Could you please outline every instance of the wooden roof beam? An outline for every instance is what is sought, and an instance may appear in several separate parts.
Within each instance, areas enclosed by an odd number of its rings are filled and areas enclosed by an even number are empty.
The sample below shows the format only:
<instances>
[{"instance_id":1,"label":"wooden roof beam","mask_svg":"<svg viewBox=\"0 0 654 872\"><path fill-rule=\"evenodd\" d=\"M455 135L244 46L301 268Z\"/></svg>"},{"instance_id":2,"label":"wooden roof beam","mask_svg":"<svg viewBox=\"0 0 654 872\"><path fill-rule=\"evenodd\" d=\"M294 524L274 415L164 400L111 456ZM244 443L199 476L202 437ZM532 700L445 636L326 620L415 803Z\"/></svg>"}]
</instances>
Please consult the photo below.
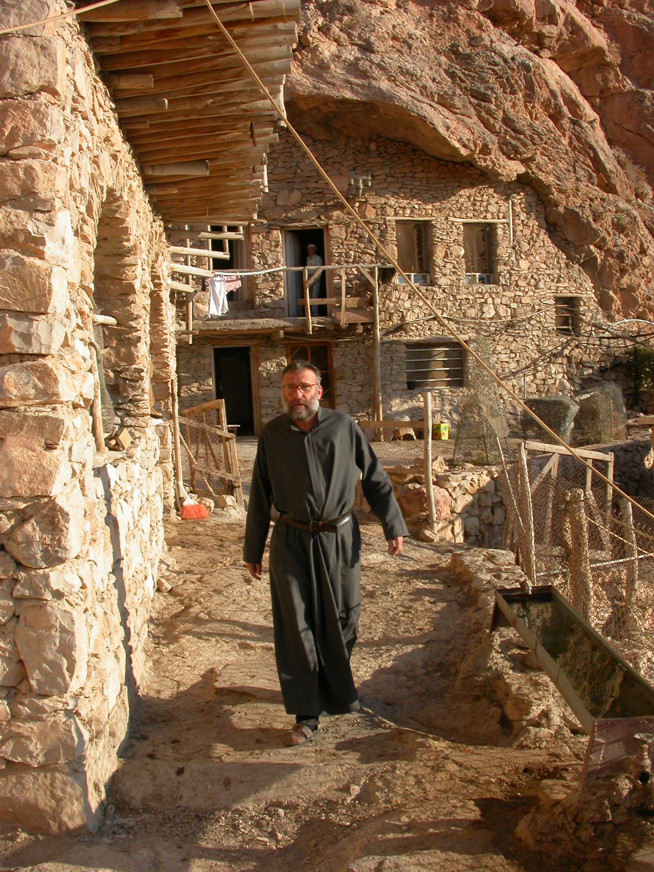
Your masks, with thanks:
<instances>
[{"instance_id":1,"label":"wooden roof beam","mask_svg":"<svg viewBox=\"0 0 654 872\"><path fill-rule=\"evenodd\" d=\"M146 90L152 90L154 86L154 76L149 73L124 73L110 74L105 77L106 84L112 90L120 90L135 91L135 96Z\"/></svg>"},{"instance_id":2,"label":"wooden roof beam","mask_svg":"<svg viewBox=\"0 0 654 872\"><path fill-rule=\"evenodd\" d=\"M133 21L173 19L181 18L184 13L180 0L130 0L130 3L118 3L107 6L86 11L78 3L77 14L83 22L126 22Z\"/></svg>"},{"instance_id":3,"label":"wooden roof beam","mask_svg":"<svg viewBox=\"0 0 654 872\"><path fill-rule=\"evenodd\" d=\"M140 165L144 176L209 176L210 173L209 160L195 160L175 163L152 165Z\"/></svg>"},{"instance_id":4,"label":"wooden roof beam","mask_svg":"<svg viewBox=\"0 0 654 872\"><path fill-rule=\"evenodd\" d=\"M224 3L217 12L222 23L238 21L257 24L263 20L279 20L285 22L298 20L301 6L300 0L257 0L251 3ZM94 21L89 12L83 20L89 23L88 31L91 37L100 36L129 36L139 34L151 29L146 21L134 20ZM157 22L157 30L163 33L183 27L205 26L205 31L208 24L217 29L215 22L203 1L200 7L184 9L182 18L177 17L173 20L162 20ZM99 15L103 10L97 10Z\"/></svg>"},{"instance_id":5,"label":"wooden roof beam","mask_svg":"<svg viewBox=\"0 0 654 872\"><path fill-rule=\"evenodd\" d=\"M212 57L180 58L168 56L168 63L148 65L146 62L138 71L152 73L155 77L155 82L164 77L176 80L185 75L195 73L203 74L209 80L213 72L215 81L220 81L222 74L233 74L236 69L234 55L226 52L220 55L213 54ZM288 73L290 69L290 61L286 55L282 57L273 57L267 52L264 56L252 58L248 52L248 59L258 74L260 69L266 74L271 62L277 64L277 71L282 74ZM108 69L107 65L102 64L103 74L116 72ZM239 70L240 75L245 79L247 73ZM135 72L128 67L127 72Z\"/></svg>"},{"instance_id":6,"label":"wooden roof beam","mask_svg":"<svg viewBox=\"0 0 654 872\"><path fill-rule=\"evenodd\" d=\"M101 66L104 71L126 70L132 72L138 69L171 65L171 50L157 50L159 49L123 52L109 54L97 52L92 45L93 50L101 59ZM233 68L234 62L234 53L230 45L218 52L210 45L206 48L187 42L173 60L177 64L198 62L201 70L204 59L214 59L218 56L223 56L227 66ZM257 51L249 46L239 44L251 63L258 61L268 62L285 58L292 60L292 46L281 43L271 46L267 40L257 42Z\"/></svg>"},{"instance_id":7,"label":"wooden roof beam","mask_svg":"<svg viewBox=\"0 0 654 872\"><path fill-rule=\"evenodd\" d=\"M168 96L192 94L195 88L213 88L219 92L251 87L251 80L241 68L237 70L225 68L219 69L219 75L211 76L212 69L208 67L204 72L168 77L163 77L157 74L159 67L153 73L133 74L135 79L140 76L144 77L144 83L136 82L133 88L122 88L126 93L120 95L121 97L140 96L145 87L153 93L163 92ZM258 75L267 82L281 86L288 69L288 62L284 60L265 64L261 64L256 67ZM132 74L107 74L105 80L111 89L117 87L111 80L126 75L131 78ZM152 83L145 82L147 76Z\"/></svg>"}]
</instances>

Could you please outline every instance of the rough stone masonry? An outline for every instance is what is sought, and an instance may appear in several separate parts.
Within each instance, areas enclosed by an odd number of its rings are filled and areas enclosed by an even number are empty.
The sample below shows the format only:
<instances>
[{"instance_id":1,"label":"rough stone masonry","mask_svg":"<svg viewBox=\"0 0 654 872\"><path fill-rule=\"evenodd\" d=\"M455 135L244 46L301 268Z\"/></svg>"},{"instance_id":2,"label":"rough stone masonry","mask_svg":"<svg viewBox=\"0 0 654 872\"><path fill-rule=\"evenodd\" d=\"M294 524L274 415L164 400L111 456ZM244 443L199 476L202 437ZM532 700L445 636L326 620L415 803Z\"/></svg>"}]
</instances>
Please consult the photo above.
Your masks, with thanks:
<instances>
[{"instance_id":1,"label":"rough stone masonry","mask_svg":"<svg viewBox=\"0 0 654 872\"><path fill-rule=\"evenodd\" d=\"M172 499L168 427L158 418L168 407L174 360L170 305L164 295L166 247L162 224L151 213L136 166L122 137L107 92L96 75L93 60L74 20L32 27L0 38L0 439L0 807L1 819L45 832L95 825L106 782L115 768L117 751L126 734L130 697L136 692L143 665L143 644L163 543L163 514ZM107 435L118 425L128 428L132 442L125 451L98 451L93 428L96 365L101 369L111 403L98 423ZM45 0L3 3L3 25L10 26L67 11L64 3Z\"/></svg>"}]
</instances>

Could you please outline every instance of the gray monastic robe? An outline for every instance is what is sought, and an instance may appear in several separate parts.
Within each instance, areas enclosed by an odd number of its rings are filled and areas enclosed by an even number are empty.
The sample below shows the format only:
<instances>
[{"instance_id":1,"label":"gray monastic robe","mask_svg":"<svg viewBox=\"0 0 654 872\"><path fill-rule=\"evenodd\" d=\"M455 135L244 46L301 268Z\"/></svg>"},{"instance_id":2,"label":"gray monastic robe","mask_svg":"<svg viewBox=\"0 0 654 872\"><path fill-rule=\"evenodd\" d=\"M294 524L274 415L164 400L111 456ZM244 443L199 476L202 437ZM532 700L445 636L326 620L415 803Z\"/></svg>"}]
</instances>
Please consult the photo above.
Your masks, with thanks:
<instances>
[{"instance_id":1,"label":"gray monastic robe","mask_svg":"<svg viewBox=\"0 0 654 872\"><path fill-rule=\"evenodd\" d=\"M286 712L305 715L336 714L355 710L360 706L348 658L357 637L360 612L360 534L355 516L336 530L313 533L277 521L271 537L269 563L276 661ZM280 512L301 521L338 519L354 506L356 483L362 478L363 493L382 524L386 540L409 534L388 477L357 423L343 413L320 407L316 426L306 434L285 414L269 422L261 434L254 466L246 527L244 554L245 562L261 563L270 523L272 505Z\"/></svg>"}]
</instances>

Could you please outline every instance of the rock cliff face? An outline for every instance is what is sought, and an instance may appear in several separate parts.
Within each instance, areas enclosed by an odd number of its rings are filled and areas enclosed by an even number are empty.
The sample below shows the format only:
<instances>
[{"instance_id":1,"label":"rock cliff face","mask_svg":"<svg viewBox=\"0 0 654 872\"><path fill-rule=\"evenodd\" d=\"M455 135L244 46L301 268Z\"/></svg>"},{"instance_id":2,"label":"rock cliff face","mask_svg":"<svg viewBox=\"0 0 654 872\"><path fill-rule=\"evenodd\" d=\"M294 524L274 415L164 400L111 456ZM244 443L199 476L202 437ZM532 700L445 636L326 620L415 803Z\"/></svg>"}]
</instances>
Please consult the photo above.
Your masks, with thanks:
<instances>
[{"instance_id":1,"label":"rock cliff face","mask_svg":"<svg viewBox=\"0 0 654 872\"><path fill-rule=\"evenodd\" d=\"M653 0L625 0L617 10L611 0L582 0L576 5L566 0L431 0L311 0L305 5L303 24L292 73L285 91L289 118L299 130L321 139L336 131L359 137L375 134L406 141L437 158L474 164L492 179L518 179L533 186L542 198L554 239L592 279L600 306L613 317L654 317L654 212L650 185L654 180L654 69L650 61L654 32Z\"/></svg>"}]
</instances>

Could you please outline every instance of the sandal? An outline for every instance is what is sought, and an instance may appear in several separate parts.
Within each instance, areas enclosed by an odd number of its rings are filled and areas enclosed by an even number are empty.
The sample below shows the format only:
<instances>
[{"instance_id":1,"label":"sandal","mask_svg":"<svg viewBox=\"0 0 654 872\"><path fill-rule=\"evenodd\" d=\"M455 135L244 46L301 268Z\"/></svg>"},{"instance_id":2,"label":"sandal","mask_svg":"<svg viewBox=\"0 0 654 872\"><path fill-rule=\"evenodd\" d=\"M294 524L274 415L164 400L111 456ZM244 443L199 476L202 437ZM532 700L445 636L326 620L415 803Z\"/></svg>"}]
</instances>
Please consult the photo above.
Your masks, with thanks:
<instances>
[{"instance_id":1,"label":"sandal","mask_svg":"<svg viewBox=\"0 0 654 872\"><path fill-rule=\"evenodd\" d=\"M285 745L289 747L303 744L312 739L318 728L313 729L302 723L296 722L291 730L285 738Z\"/></svg>"}]
</instances>

